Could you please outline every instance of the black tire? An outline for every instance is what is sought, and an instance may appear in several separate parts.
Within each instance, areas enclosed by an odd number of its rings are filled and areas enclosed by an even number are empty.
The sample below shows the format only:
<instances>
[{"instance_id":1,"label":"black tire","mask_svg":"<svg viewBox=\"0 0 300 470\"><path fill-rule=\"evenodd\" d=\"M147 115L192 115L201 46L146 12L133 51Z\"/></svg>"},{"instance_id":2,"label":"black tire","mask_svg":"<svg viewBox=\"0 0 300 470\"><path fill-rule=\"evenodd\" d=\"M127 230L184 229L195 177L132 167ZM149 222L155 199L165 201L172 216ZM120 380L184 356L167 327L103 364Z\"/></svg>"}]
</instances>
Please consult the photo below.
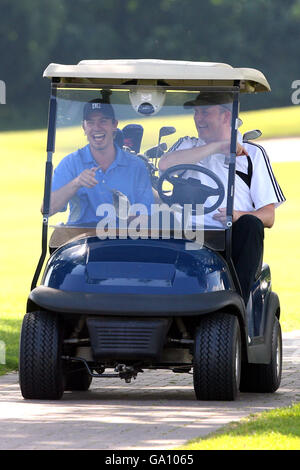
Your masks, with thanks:
<instances>
[{"instance_id":1,"label":"black tire","mask_svg":"<svg viewBox=\"0 0 300 470\"><path fill-rule=\"evenodd\" d=\"M87 391L92 381L92 378L87 371L86 367L82 364L75 363L71 363L66 366L65 372L65 391Z\"/></svg>"},{"instance_id":2,"label":"black tire","mask_svg":"<svg viewBox=\"0 0 300 470\"><path fill-rule=\"evenodd\" d=\"M57 316L44 311L34 311L26 314L23 320L21 332L19 367L19 381L22 395L26 399L61 399L64 389L64 380L61 354L62 356L62 341L63 335L60 323Z\"/></svg>"},{"instance_id":3,"label":"black tire","mask_svg":"<svg viewBox=\"0 0 300 470\"><path fill-rule=\"evenodd\" d=\"M234 315L223 313L210 315L202 320L196 332L194 347L194 361L193 366L194 388L197 400L233 400L236 398L239 388L241 364L241 337L238 319Z\"/></svg>"},{"instance_id":4,"label":"black tire","mask_svg":"<svg viewBox=\"0 0 300 470\"><path fill-rule=\"evenodd\" d=\"M280 386L282 370L282 340L281 327L278 318L274 316L274 321L272 331L271 356L271 360L269 364L253 364L243 363L242 365L240 391L242 392L259 393L274 393Z\"/></svg>"}]
</instances>

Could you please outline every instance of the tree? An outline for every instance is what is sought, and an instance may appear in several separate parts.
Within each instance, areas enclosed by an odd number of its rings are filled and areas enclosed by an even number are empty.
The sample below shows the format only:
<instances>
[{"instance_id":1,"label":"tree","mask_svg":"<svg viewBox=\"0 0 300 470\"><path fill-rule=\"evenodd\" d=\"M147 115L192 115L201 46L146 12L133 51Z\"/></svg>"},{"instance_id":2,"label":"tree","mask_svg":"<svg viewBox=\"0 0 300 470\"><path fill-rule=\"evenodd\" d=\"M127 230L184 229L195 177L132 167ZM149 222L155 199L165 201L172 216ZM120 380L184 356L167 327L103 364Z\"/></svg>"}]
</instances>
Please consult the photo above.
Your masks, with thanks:
<instances>
[{"instance_id":1,"label":"tree","mask_svg":"<svg viewBox=\"0 0 300 470\"><path fill-rule=\"evenodd\" d=\"M200 0L110 0L25 0L18 2L0 0L0 36L1 71L0 79L5 81L7 86L7 105L0 107L0 116L7 116L6 127L15 126L19 119L19 126L24 126L24 116L28 125L45 125L49 83L41 77L44 68L51 62L72 64L84 59L129 58L157 58L220 62L226 62L236 67L248 67L257 68L265 74L272 87L273 94L258 94L255 99L243 100L246 107L290 106L291 82L299 78L297 59L299 47L300 0L252 0Z\"/></svg>"}]
</instances>

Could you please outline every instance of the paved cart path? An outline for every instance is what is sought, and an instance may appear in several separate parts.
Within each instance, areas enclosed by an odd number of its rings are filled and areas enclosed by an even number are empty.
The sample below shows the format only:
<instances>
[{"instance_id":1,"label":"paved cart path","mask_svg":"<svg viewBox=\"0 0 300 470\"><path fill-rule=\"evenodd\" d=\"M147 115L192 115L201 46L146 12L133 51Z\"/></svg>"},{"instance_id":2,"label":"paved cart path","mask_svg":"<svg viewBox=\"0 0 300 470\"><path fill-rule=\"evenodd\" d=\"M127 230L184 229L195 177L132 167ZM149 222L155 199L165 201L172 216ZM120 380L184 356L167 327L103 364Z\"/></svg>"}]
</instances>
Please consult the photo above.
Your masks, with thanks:
<instances>
[{"instance_id":1,"label":"paved cart path","mask_svg":"<svg viewBox=\"0 0 300 470\"><path fill-rule=\"evenodd\" d=\"M146 371L129 385L119 379L94 379L88 392L66 392L61 401L40 401L24 400L20 393L17 374L13 373L0 377L0 426L1 432L0 449L92 449L113 450L170 449L183 444L189 439L207 434L231 421L239 419L250 414L273 408L284 407L300 400L300 331L284 334L284 361L282 385L275 394L251 394L241 393L235 402L200 402L195 400L191 375L177 374L167 371Z\"/></svg>"}]
</instances>

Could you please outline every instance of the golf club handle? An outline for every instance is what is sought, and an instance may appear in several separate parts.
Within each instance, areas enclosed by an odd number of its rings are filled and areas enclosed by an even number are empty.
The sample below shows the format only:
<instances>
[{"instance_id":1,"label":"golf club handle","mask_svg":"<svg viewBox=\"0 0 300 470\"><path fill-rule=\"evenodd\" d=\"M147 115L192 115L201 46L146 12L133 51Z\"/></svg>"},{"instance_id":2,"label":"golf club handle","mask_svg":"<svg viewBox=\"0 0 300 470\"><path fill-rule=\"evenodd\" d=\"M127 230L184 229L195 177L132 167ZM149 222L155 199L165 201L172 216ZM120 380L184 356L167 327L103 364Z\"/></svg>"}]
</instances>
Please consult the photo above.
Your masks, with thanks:
<instances>
[{"instance_id":1,"label":"golf club handle","mask_svg":"<svg viewBox=\"0 0 300 470\"><path fill-rule=\"evenodd\" d=\"M162 143L157 146L151 148L146 151L145 154L148 158L156 158L161 156L167 148L167 144L166 143Z\"/></svg>"}]
</instances>

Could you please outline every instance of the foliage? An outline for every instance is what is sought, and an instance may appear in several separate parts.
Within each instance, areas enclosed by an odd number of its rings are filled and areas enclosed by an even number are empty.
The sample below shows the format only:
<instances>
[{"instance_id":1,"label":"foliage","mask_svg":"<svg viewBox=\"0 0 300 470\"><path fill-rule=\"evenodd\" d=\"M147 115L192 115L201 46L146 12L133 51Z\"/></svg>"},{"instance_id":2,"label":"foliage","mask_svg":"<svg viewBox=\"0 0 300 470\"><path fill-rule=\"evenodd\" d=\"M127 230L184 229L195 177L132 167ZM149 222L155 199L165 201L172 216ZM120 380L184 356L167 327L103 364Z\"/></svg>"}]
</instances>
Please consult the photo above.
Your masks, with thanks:
<instances>
[{"instance_id":1,"label":"foliage","mask_svg":"<svg viewBox=\"0 0 300 470\"><path fill-rule=\"evenodd\" d=\"M44 68L51 62L72 64L84 59L130 58L162 58L167 59L227 62L234 66L258 68L265 73L273 89L273 94L259 94L253 106L257 108L290 105L291 82L299 78L297 59L299 46L300 0L289 0L282 2L278 0L241 0L237 2L232 0L154 0L150 2L143 0L71 0L51 0L26 0L19 2L0 0L0 31L1 79L7 84L7 106L0 106L0 119L2 118L2 129L32 127L44 127L49 83L41 77ZM245 110L252 106L245 100Z\"/></svg>"},{"instance_id":2,"label":"foliage","mask_svg":"<svg viewBox=\"0 0 300 470\"><path fill-rule=\"evenodd\" d=\"M256 414L244 419L238 423L231 423L220 430L202 439L197 439L190 441L180 449L199 450L299 450L300 446L300 402L289 407Z\"/></svg>"}]
</instances>

